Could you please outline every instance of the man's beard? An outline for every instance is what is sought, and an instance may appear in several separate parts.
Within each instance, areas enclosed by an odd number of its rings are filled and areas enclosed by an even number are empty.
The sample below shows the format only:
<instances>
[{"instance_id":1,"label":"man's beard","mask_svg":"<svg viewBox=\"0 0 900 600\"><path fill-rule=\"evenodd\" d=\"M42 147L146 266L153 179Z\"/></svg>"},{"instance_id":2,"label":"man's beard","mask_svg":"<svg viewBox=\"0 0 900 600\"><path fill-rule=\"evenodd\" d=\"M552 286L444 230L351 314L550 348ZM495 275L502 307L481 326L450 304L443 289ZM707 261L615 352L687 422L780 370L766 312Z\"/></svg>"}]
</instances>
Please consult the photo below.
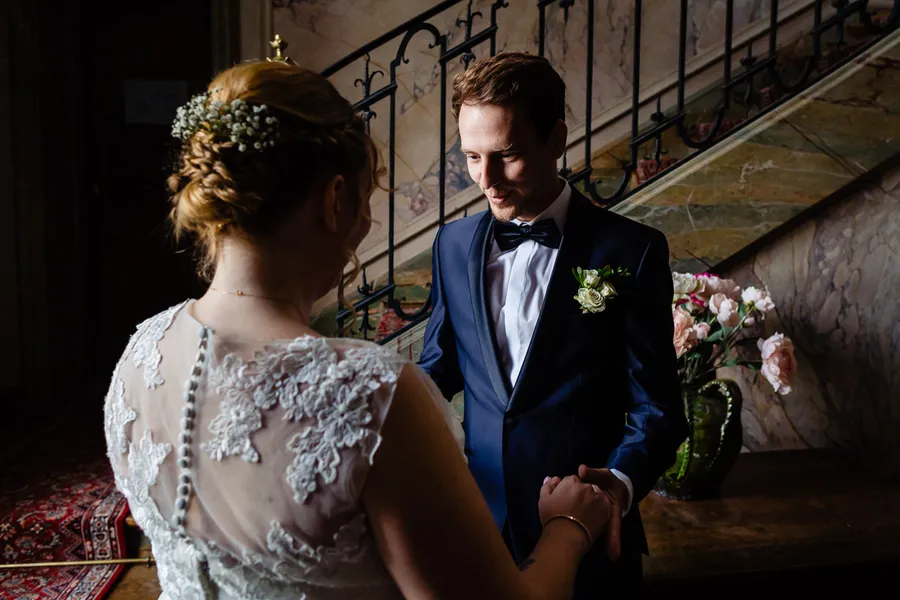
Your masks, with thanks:
<instances>
[{"instance_id":1,"label":"man's beard","mask_svg":"<svg viewBox=\"0 0 900 600\"><path fill-rule=\"evenodd\" d=\"M502 222L508 222L516 218L521 212L521 198L517 198L514 202L506 204L503 206L499 207L489 202L489 207L495 219Z\"/></svg>"}]
</instances>

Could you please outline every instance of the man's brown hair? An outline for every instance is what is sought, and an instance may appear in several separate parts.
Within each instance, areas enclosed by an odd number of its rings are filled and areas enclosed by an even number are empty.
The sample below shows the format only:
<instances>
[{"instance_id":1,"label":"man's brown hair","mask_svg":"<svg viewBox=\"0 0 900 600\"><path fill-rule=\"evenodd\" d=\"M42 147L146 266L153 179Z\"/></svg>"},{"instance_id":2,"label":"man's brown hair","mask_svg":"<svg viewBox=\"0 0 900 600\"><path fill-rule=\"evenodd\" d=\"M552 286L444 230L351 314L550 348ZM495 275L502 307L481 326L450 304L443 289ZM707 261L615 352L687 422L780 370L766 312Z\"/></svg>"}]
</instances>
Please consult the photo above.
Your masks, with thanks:
<instances>
[{"instance_id":1,"label":"man's brown hair","mask_svg":"<svg viewBox=\"0 0 900 600\"><path fill-rule=\"evenodd\" d=\"M457 120L462 104L512 106L524 110L530 117L536 128L540 141L545 143L558 120L565 120L565 83L546 58L517 52L508 52L478 61L454 78L451 111Z\"/></svg>"}]
</instances>

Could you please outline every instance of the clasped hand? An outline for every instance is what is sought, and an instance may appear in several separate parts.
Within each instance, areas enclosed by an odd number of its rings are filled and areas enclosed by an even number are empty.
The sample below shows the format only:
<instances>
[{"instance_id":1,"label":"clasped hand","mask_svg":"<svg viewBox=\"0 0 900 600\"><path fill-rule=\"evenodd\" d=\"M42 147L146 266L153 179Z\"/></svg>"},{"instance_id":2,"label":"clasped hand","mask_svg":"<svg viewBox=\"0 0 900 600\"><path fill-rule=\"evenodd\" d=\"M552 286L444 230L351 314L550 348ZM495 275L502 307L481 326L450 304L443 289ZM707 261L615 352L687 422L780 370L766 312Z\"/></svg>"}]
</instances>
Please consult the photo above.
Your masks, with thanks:
<instances>
[{"instance_id":1,"label":"clasped hand","mask_svg":"<svg viewBox=\"0 0 900 600\"><path fill-rule=\"evenodd\" d=\"M581 464L578 475L570 475L566 477L546 477L541 490L539 504L539 513L542 525L561 515L573 518L574 522L586 528L592 543L605 536L607 554L611 560L617 560L621 550L621 531L622 505L621 492L617 486L618 479L610 473L608 469L592 469Z\"/></svg>"}]
</instances>

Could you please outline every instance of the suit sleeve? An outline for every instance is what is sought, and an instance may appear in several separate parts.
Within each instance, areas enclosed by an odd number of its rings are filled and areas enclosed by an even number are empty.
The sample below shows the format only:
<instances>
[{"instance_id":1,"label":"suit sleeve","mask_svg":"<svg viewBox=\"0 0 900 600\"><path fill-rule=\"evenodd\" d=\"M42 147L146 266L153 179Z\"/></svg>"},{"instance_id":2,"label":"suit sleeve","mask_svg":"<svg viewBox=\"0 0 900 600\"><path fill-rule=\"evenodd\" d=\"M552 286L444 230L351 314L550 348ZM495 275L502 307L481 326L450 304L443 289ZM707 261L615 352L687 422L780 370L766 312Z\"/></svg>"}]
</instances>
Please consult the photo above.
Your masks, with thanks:
<instances>
[{"instance_id":1,"label":"suit sleeve","mask_svg":"<svg viewBox=\"0 0 900 600\"><path fill-rule=\"evenodd\" d=\"M463 389L463 379L458 361L455 337L447 306L442 276L440 253L440 243L444 228L441 228L435 238L433 249L432 284L431 293L432 311L424 336L424 345L418 364L433 380L445 398L449 400Z\"/></svg>"},{"instance_id":2,"label":"suit sleeve","mask_svg":"<svg viewBox=\"0 0 900 600\"><path fill-rule=\"evenodd\" d=\"M629 398L625 437L611 455L607 466L626 474L633 484L632 505L642 500L651 490L660 476L674 463L677 449L688 435L688 427L682 404L673 339L673 324L671 308L673 285L669 262L668 244L663 234L657 232L646 247L635 277L634 298L627 312L625 328L626 362Z\"/></svg>"}]
</instances>

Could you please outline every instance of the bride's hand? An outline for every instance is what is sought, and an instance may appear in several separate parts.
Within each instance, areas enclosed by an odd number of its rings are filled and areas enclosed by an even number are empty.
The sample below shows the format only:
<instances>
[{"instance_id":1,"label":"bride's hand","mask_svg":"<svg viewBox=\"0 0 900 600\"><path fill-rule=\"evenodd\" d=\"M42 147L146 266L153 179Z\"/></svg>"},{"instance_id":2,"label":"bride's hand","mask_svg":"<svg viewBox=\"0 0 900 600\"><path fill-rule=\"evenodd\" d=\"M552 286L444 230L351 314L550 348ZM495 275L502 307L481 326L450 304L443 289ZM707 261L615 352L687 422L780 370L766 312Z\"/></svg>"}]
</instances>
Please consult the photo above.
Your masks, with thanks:
<instances>
[{"instance_id":1,"label":"bride's hand","mask_svg":"<svg viewBox=\"0 0 900 600\"><path fill-rule=\"evenodd\" d=\"M607 495L603 492L598 493L592 485L585 483L576 476L572 475L562 479L555 477L546 479L541 489L539 504L539 513L542 524L547 524L550 520L569 521L572 527L580 527L569 519L555 519L559 514L574 518L589 531L591 544L601 537L610 518L611 512L611 504ZM582 529L582 535L586 534Z\"/></svg>"}]
</instances>

